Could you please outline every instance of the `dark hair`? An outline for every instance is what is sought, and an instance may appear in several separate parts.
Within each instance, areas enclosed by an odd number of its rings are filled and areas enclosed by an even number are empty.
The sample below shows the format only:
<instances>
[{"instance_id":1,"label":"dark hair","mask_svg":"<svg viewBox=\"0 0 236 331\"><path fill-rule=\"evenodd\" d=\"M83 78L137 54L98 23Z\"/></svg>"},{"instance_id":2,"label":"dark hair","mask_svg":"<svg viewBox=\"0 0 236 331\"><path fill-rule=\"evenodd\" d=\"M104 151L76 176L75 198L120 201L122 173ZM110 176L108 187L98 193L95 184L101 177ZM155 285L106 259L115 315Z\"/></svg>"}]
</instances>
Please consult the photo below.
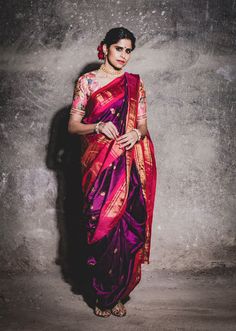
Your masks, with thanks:
<instances>
[{"instance_id":1,"label":"dark hair","mask_svg":"<svg viewBox=\"0 0 236 331\"><path fill-rule=\"evenodd\" d=\"M118 28L113 28L111 29L107 32L105 37L101 43L107 45L107 47L109 47L113 44L117 43L120 39L127 39L131 40L132 48L134 51L136 38L135 38L134 34L127 29L123 27L116 27Z\"/></svg>"}]
</instances>

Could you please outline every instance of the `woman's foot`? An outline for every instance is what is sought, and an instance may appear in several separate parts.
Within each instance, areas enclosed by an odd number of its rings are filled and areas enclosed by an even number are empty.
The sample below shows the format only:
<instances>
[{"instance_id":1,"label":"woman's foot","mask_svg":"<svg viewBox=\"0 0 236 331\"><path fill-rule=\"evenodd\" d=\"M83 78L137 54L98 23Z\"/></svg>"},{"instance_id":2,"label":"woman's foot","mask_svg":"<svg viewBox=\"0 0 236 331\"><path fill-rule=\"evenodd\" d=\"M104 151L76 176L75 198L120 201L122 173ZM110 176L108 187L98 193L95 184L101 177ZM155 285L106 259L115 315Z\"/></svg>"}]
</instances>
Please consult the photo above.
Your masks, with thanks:
<instances>
[{"instance_id":1,"label":"woman's foot","mask_svg":"<svg viewBox=\"0 0 236 331\"><path fill-rule=\"evenodd\" d=\"M117 301L119 302L111 309L111 313L115 316L122 317L126 315L126 309L122 302L121 301Z\"/></svg>"},{"instance_id":2,"label":"woman's foot","mask_svg":"<svg viewBox=\"0 0 236 331\"><path fill-rule=\"evenodd\" d=\"M107 318L108 317L111 315L111 310L109 309L105 309L103 310L99 308L96 306L95 307L94 312L96 316Z\"/></svg>"}]
</instances>

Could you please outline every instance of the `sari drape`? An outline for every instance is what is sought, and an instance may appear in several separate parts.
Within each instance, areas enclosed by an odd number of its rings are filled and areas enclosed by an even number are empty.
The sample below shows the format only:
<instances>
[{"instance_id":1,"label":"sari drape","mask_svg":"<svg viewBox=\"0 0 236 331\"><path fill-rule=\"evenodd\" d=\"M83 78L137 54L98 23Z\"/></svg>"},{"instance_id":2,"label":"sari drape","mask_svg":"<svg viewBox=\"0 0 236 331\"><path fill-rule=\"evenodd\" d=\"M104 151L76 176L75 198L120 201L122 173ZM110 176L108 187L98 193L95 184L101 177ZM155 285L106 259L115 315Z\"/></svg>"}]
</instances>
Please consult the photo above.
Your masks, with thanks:
<instances>
[{"instance_id":1,"label":"sari drape","mask_svg":"<svg viewBox=\"0 0 236 331\"><path fill-rule=\"evenodd\" d=\"M82 170L83 210L83 221L86 222L88 246L87 264L93 269L92 285L98 300L97 305L103 308L110 308L129 294L139 282L141 278L141 263L149 263L152 224L157 175L153 144L148 131L146 136L135 144L130 150L121 149L115 139L109 139L105 135L93 133L81 136L82 148L82 156L81 160ZM85 113L82 122L87 124L91 123L112 121L121 135L137 127L137 112L139 92L140 77L126 72L122 75L103 87L92 93L88 100Z\"/></svg>"}]
</instances>

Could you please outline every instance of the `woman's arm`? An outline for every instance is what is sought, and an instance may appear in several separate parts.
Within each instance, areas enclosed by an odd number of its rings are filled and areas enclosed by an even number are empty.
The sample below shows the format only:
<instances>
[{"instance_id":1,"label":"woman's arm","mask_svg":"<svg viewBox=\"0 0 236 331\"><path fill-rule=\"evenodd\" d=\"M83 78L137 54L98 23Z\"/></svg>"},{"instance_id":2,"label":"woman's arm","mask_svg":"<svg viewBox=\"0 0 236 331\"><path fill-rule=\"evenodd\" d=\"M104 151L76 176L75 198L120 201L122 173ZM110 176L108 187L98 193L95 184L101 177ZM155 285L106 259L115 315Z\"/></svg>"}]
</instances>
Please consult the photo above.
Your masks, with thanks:
<instances>
[{"instance_id":1,"label":"woman's arm","mask_svg":"<svg viewBox=\"0 0 236 331\"><path fill-rule=\"evenodd\" d=\"M71 114L68 125L68 129L69 133L74 134L82 135L92 133L94 132L96 125L96 123L88 124L81 123L82 117L81 115L76 115L76 117L72 115Z\"/></svg>"},{"instance_id":2,"label":"woman's arm","mask_svg":"<svg viewBox=\"0 0 236 331\"><path fill-rule=\"evenodd\" d=\"M88 97L90 92L88 86L88 81L85 75L82 75L78 80L75 87L72 105L70 112L70 116L68 124L68 132L72 134L84 135L96 132L98 133L102 133L111 139L115 139L118 135L118 131L114 124L110 121L105 123L96 123L86 124L82 123L82 119L85 114Z\"/></svg>"},{"instance_id":3,"label":"woman's arm","mask_svg":"<svg viewBox=\"0 0 236 331\"><path fill-rule=\"evenodd\" d=\"M72 106L70 113L70 116L68 125L68 129L69 133L74 134L83 135L95 132L96 123L88 124L81 123L83 117L85 113L85 109L87 101L87 79L83 76L78 79L75 89ZM137 129L140 131L142 139L147 133L147 126L146 103L146 95L143 83L141 80L140 85L138 110ZM112 123L106 123L107 125L99 127L99 131L105 134L110 138L116 139L118 133L116 129ZM137 133L133 133L134 135Z\"/></svg>"},{"instance_id":4,"label":"woman's arm","mask_svg":"<svg viewBox=\"0 0 236 331\"><path fill-rule=\"evenodd\" d=\"M105 123L104 122L88 124L81 123L82 117L81 115L77 115L75 119L71 114L69 121L68 127L68 131L72 134L76 134L83 135L95 132L95 129L98 123L98 133L102 133L111 139L116 139L119 134L117 129L114 124L110 121Z\"/></svg>"},{"instance_id":5,"label":"woman's arm","mask_svg":"<svg viewBox=\"0 0 236 331\"><path fill-rule=\"evenodd\" d=\"M137 125L137 129L139 130L141 134L141 138L144 138L146 136L148 128L147 127L147 120L145 119L138 121Z\"/></svg>"},{"instance_id":6,"label":"woman's arm","mask_svg":"<svg viewBox=\"0 0 236 331\"><path fill-rule=\"evenodd\" d=\"M81 134L79 135L88 134L94 132L94 131L96 124L85 124L81 123L82 119L85 114L85 110L87 103L89 91L87 77L84 75L78 78L74 91L72 106L70 112L70 116L68 125L68 129L69 133L74 134Z\"/></svg>"},{"instance_id":7,"label":"woman's arm","mask_svg":"<svg viewBox=\"0 0 236 331\"><path fill-rule=\"evenodd\" d=\"M137 129L140 131L142 139L147 133L147 129L148 131L147 124L147 110L146 93L142 79L140 80L139 95L138 107L137 120Z\"/></svg>"}]
</instances>

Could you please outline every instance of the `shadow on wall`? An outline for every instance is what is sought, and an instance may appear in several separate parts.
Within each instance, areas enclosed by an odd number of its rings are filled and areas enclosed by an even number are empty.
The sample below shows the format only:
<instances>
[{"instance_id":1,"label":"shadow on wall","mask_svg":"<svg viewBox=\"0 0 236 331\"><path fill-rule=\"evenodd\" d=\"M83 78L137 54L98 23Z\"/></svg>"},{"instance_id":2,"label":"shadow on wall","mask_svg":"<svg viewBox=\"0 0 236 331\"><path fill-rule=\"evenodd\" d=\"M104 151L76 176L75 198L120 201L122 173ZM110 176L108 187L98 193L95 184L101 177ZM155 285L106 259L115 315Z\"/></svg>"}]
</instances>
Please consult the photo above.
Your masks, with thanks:
<instances>
[{"instance_id":1,"label":"shadow on wall","mask_svg":"<svg viewBox=\"0 0 236 331\"><path fill-rule=\"evenodd\" d=\"M90 286L91 282L91 274L89 268L86 263L87 251L87 239L85 222L82 221L82 210L83 200L81 182L81 152L80 137L77 135L71 135L68 131L68 124L71 104L59 110L54 116L51 123L47 148L46 165L49 169L54 171L57 179L57 194L56 205L57 227L59 234L58 248L55 263L60 266L62 275L65 281L71 285L72 292L83 295L84 299L90 307L94 306L95 299ZM98 69L101 64L93 63L84 67L78 77L87 72Z\"/></svg>"}]
</instances>

